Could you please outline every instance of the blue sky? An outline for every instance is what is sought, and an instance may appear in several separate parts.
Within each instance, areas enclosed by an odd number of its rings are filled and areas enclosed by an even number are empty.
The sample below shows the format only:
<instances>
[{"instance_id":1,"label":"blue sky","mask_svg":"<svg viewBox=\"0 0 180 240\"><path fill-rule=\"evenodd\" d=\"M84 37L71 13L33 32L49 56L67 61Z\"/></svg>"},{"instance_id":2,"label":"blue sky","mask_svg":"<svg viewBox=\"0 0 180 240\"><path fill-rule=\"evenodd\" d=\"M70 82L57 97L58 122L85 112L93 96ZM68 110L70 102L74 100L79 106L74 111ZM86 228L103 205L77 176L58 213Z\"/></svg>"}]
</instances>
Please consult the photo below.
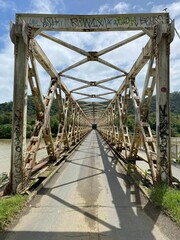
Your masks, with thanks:
<instances>
[{"instance_id":1,"label":"blue sky","mask_svg":"<svg viewBox=\"0 0 180 240\"><path fill-rule=\"evenodd\" d=\"M0 73L0 102L11 101L13 98L13 63L14 65L13 45L10 40L9 35L9 26L10 20L15 21L15 13L37 13L82 14L95 14L136 13L140 12L144 13L151 12L162 12L165 7L169 13L172 19L175 19L176 29L180 34L180 0L175 1L171 0L148 1L142 0L132 1L106 0L24 0L0 0L0 60L1 64ZM77 46L83 47L87 50L100 50L102 48L117 42L120 36L119 34L112 35L112 33L88 33L85 37L84 33L67 33L56 33L57 37ZM171 91L180 90L179 78L180 76L180 40L176 34L174 40L171 46ZM61 48L59 51L59 55L56 60L53 54L57 52L57 46L53 46L49 49L49 43L47 40L40 38L39 40L44 50L45 47L45 52L49 53L49 57L56 66L55 60L59 61L56 67L59 70L58 64L65 66L72 63L81 58L74 53L71 56L65 48ZM120 64L128 68L129 66L133 64L134 57L127 53L127 49L125 48L114 56L110 53L106 58L116 64L115 58L121 53L122 56L127 56L127 59ZM141 48L135 47L131 54L137 57ZM87 68L95 73L99 66L91 66L91 63ZM80 66L77 72L72 72L79 78L78 72L84 69ZM100 79L104 77L103 70L105 75L105 71L102 67L101 75L98 75ZM45 79L47 78L41 68L40 71L40 75ZM68 87L71 88L75 87L75 83L67 83ZM87 72L85 69L83 77L85 80L87 77ZM122 33L122 37L128 37L127 33ZM114 88L118 87L117 83L114 83ZM44 83L43 92L47 88ZM142 80L139 80L139 85L142 85ZM143 44L145 39L140 42ZM143 71L141 75L143 78Z\"/></svg>"}]
</instances>

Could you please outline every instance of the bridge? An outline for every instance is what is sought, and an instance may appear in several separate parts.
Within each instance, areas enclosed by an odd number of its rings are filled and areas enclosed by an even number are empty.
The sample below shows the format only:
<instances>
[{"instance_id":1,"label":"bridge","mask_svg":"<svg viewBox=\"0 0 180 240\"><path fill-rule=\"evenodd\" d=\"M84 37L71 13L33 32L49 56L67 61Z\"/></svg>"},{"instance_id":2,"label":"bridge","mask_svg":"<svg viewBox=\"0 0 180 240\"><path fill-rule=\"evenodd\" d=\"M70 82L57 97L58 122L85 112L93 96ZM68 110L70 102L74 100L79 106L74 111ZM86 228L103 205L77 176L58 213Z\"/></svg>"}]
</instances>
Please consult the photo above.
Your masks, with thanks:
<instances>
[{"instance_id":1,"label":"bridge","mask_svg":"<svg viewBox=\"0 0 180 240\"><path fill-rule=\"evenodd\" d=\"M13 126L10 183L10 188L12 193L24 190L29 184L35 173L40 172L48 165L54 166L67 156L81 142L96 131L101 142L105 140L118 155L127 163L136 165L137 160L146 161L149 165L151 180L154 184L163 184L170 185L172 181L171 164L171 141L169 99L169 67L170 45L174 36L174 22L170 20L169 13L129 14L107 15L60 15L38 14L16 14L16 23L11 23L11 29L10 33L11 39L14 44L15 61L14 72ZM81 32L102 32L131 31L133 34L125 39L117 39L116 43L100 50L89 51L66 42L54 36L54 31ZM102 57L109 52L113 55L113 51L126 45L130 47L132 43L145 36L147 40L139 55L128 71L123 68L123 64L113 64ZM38 41L43 38L48 39L49 44L56 43L57 47L62 46L81 55L82 59L69 66L54 66L41 46ZM113 69L117 73L104 79L84 79L80 77L81 71L79 77L67 74L67 72L89 62L97 63L107 67L107 72ZM30 141L26 145L27 109L27 99L28 83L34 100L36 112L35 124ZM58 118L59 124L55 141L52 136L50 120L51 116L51 107L54 100L58 109ZM156 136L153 135L149 121L149 113L154 90L156 90ZM40 74L39 65L48 77L49 87L45 97L42 91L44 82ZM137 78L141 70L145 71L144 83L142 93L138 90ZM134 129L130 133L128 122L129 108L133 108L134 118ZM42 140L45 148L47 157L37 161L37 155L41 148ZM67 88L66 80L73 82L75 87L71 89Z\"/></svg>"}]
</instances>

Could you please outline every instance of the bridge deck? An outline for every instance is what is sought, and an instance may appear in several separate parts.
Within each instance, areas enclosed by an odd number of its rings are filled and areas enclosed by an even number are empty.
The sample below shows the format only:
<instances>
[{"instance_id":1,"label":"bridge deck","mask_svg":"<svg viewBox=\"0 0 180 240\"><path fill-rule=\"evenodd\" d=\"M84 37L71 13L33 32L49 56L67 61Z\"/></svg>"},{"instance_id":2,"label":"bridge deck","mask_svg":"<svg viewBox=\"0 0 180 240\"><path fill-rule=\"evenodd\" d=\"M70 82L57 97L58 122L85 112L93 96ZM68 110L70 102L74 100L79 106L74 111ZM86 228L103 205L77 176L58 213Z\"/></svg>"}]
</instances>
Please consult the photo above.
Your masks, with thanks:
<instances>
[{"instance_id":1,"label":"bridge deck","mask_svg":"<svg viewBox=\"0 0 180 240\"><path fill-rule=\"evenodd\" d=\"M28 212L20 218L19 223L9 231L6 239L11 240L27 240L36 239L40 240L73 239L103 239L107 240L118 239L163 239L167 239L160 230L152 219L147 215L145 210L149 205L148 201L144 198L132 182L127 178L125 173L118 164L116 166L116 160L109 148L106 144L96 132L92 131L81 145L57 173L53 178L39 193L32 202ZM157 221L161 220L159 214L157 214Z\"/></svg>"}]
</instances>

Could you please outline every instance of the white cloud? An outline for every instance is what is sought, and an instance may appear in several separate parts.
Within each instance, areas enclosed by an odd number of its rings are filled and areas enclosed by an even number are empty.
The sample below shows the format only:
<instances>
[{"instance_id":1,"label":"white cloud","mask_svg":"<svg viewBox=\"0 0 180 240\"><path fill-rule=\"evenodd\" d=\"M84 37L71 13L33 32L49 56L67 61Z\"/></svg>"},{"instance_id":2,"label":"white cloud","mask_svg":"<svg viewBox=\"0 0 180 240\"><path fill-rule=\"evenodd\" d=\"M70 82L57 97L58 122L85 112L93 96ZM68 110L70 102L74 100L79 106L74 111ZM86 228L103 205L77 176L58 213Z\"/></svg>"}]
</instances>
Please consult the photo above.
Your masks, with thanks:
<instances>
[{"instance_id":1,"label":"white cloud","mask_svg":"<svg viewBox=\"0 0 180 240\"><path fill-rule=\"evenodd\" d=\"M9 40L7 36L5 39L4 37L4 41L6 41L6 44L4 48L0 53L1 68L0 81L1 84L0 89L0 93L1 99L0 97L0 102L8 101L12 100L13 90L13 85L14 67L14 52L13 45Z\"/></svg>"},{"instance_id":2,"label":"white cloud","mask_svg":"<svg viewBox=\"0 0 180 240\"><path fill-rule=\"evenodd\" d=\"M175 34L174 39L170 46L170 87L171 91L180 91L179 81L180 71L180 67L179 69L180 63L180 50L179 52L180 46L180 39L176 33ZM152 7L152 12L157 12L161 11L166 8L167 8L167 12L169 12L171 19L175 19L175 26L176 30L180 35L180 1L179 1L169 4L157 5Z\"/></svg>"},{"instance_id":3,"label":"white cloud","mask_svg":"<svg viewBox=\"0 0 180 240\"><path fill-rule=\"evenodd\" d=\"M151 1L146 4L148 6L149 6L154 4L155 3Z\"/></svg>"},{"instance_id":4,"label":"white cloud","mask_svg":"<svg viewBox=\"0 0 180 240\"><path fill-rule=\"evenodd\" d=\"M177 18L175 17L180 17L180 1L176 2L174 2L170 4L154 5L152 8L152 12L161 12L165 9L167 8L167 12L169 12L172 19Z\"/></svg>"},{"instance_id":5,"label":"white cloud","mask_svg":"<svg viewBox=\"0 0 180 240\"><path fill-rule=\"evenodd\" d=\"M30 12L45 13L50 13L48 14L52 13L54 14L56 13L60 13L63 9L64 11L65 7L64 0L45 0L41 1L35 0L31 0L31 8Z\"/></svg>"},{"instance_id":6,"label":"white cloud","mask_svg":"<svg viewBox=\"0 0 180 240\"><path fill-rule=\"evenodd\" d=\"M124 2L119 2L118 4L114 6L114 11L118 11L116 12L118 13L121 14L119 13L124 13L128 11L130 6L128 3Z\"/></svg>"},{"instance_id":7,"label":"white cloud","mask_svg":"<svg viewBox=\"0 0 180 240\"><path fill-rule=\"evenodd\" d=\"M180 91L180 83L179 85L180 79L179 81L180 71L179 67L180 65L180 58L179 58L175 60L173 60L171 61L170 66L171 66L170 69L170 87L171 91Z\"/></svg>"},{"instance_id":8,"label":"white cloud","mask_svg":"<svg viewBox=\"0 0 180 240\"><path fill-rule=\"evenodd\" d=\"M100 6L99 11L100 14L109 12L110 8L110 5L109 4L105 4L105 5Z\"/></svg>"},{"instance_id":9,"label":"white cloud","mask_svg":"<svg viewBox=\"0 0 180 240\"><path fill-rule=\"evenodd\" d=\"M125 13L129 10L130 6L131 5L125 2L119 2L119 3L115 5L109 4L105 4L100 6L99 9L99 13L101 14L105 13L103 14L108 13L119 13L117 14Z\"/></svg>"},{"instance_id":10,"label":"white cloud","mask_svg":"<svg viewBox=\"0 0 180 240\"><path fill-rule=\"evenodd\" d=\"M0 0L0 4L1 10L8 11L6 10L12 9L10 10L15 10L16 9L16 5L14 1L6 0L7 1L3 0Z\"/></svg>"}]
</instances>

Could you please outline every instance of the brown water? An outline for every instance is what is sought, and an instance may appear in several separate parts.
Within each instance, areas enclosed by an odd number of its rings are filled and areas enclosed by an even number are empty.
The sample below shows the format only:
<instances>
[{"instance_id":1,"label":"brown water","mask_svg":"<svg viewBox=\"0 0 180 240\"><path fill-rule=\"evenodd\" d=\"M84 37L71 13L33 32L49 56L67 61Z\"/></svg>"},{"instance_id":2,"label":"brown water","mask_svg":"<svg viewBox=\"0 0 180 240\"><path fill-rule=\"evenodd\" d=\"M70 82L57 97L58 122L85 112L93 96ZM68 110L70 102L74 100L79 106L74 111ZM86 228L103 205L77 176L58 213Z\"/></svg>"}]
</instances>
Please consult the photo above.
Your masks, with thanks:
<instances>
[{"instance_id":1,"label":"brown water","mask_svg":"<svg viewBox=\"0 0 180 240\"><path fill-rule=\"evenodd\" d=\"M0 173L5 172L9 173L10 171L10 162L11 156L10 158L11 154L11 140L9 139L0 139Z\"/></svg>"},{"instance_id":2,"label":"brown water","mask_svg":"<svg viewBox=\"0 0 180 240\"><path fill-rule=\"evenodd\" d=\"M11 152L11 139L0 139L0 175L3 172L9 173L10 172ZM43 158L47 156L46 149L41 149L43 150L38 151L37 157L37 161L42 159ZM28 144L28 141L27 142Z\"/></svg>"}]
</instances>

